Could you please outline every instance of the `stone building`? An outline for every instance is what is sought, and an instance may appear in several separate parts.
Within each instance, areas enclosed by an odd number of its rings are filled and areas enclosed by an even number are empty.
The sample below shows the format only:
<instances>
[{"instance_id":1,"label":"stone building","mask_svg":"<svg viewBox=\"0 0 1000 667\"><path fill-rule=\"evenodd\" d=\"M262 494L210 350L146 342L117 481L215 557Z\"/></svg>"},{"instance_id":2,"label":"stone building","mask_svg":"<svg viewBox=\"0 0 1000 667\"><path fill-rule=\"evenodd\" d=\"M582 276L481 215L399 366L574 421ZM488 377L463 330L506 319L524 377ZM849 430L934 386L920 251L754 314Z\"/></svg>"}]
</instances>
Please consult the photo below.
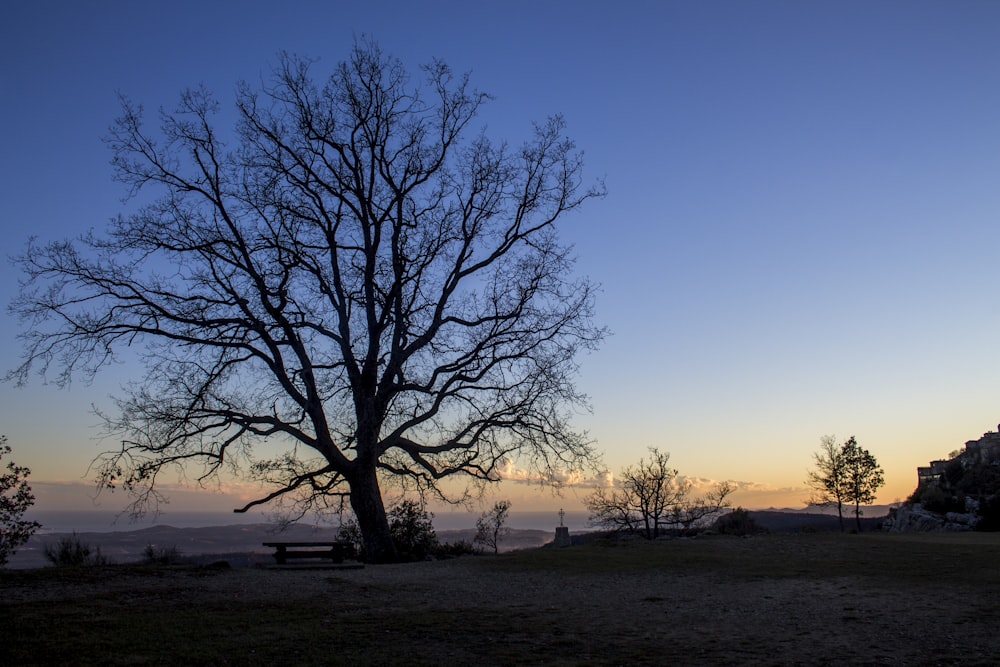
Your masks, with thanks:
<instances>
[{"instance_id":1,"label":"stone building","mask_svg":"<svg viewBox=\"0 0 1000 667\"><path fill-rule=\"evenodd\" d=\"M992 431L984 433L983 437L978 440L966 442L964 450L956 458L962 461L963 465L970 466L975 464L994 465L1000 465L1000 425L997 432ZM917 467L918 485L928 481L936 480L943 475L947 466L953 459L931 461L928 466Z\"/></svg>"}]
</instances>

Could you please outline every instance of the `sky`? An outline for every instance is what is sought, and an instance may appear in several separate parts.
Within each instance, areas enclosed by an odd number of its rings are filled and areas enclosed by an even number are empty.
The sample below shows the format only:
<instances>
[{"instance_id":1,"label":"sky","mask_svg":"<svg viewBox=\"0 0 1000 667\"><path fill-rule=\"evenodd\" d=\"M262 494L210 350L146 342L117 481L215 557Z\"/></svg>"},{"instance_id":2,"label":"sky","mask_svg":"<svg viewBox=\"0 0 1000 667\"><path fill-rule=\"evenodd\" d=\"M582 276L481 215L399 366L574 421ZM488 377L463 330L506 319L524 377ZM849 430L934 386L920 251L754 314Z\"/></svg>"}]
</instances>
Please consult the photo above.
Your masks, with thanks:
<instances>
[{"instance_id":1,"label":"sky","mask_svg":"<svg viewBox=\"0 0 1000 667\"><path fill-rule=\"evenodd\" d=\"M578 271L601 285L596 318L614 332L598 351L582 357L578 385L590 397L592 410L579 416L612 473L638 461L651 446L667 452L682 474L701 481L736 481L735 503L751 508L804 507L806 474L822 436L855 437L886 469L879 504L903 500L916 486L916 469L997 428L1000 417L1000 299L994 267L1000 245L1000 4L995 2L591 1L419 2L165 2L9 0L0 4L0 199L5 255L17 254L32 235L52 241L103 228L111 217L129 210L122 187L111 179L110 153L100 140L117 114L119 91L150 108L173 107L182 89L203 83L230 104L237 81L260 82L283 50L318 59L317 72L345 59L356 36L369 35L412 68L439 57L496 97L481 117L490 135L518 144L534 122L560 112L586 158L588 179L604 178L609 194L563 221L562 238L575 246ZM26 389L0 383L0 424L19 464L30 467L40 509L95 508L87 464L104 448L91 407L111 406L108 396L142 370L125 364L63 390L35 378ZM581 510L586 485L555 494L536 485L507 482L496 492L523 510ZM20 359L19 322L6 312L0 318L0 366L10 370ZM231 508L231 498L180 486L174 493L180 509ZM18 272L5 263L0 268L0 297L7 304L17 292ZM95 506L112 508L121 500L102 496Z\"/></svg>"}]
</instances>

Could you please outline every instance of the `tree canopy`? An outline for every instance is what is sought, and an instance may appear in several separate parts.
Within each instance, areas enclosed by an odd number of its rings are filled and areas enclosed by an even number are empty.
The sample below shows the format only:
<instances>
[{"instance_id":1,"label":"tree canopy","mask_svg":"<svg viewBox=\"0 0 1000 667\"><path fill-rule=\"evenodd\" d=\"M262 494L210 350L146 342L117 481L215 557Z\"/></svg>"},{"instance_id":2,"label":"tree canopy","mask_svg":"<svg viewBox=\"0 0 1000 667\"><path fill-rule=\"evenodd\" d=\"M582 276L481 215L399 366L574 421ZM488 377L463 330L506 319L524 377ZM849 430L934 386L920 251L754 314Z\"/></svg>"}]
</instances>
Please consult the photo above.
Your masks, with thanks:
<instances>
[{"instance_id":1,"label":"tree canopy","mask_svg":"<svg viewBox=\"0 0 1000 667\"><path fill-rule=\"evenodd\" d=\"M369 560L395 560L380 487L391 478L411 490L445 495L442 480L496 481L500 466L516 459L543 474L585 464L595 455L590 441L570 426L570 414L586 401L574 385L578 352L596 347L606 332L593 323L594 285L573 273L574 257L556 233L556 223L604 190L602 184L584 185L582 158L557 115L538 125L520 147L492 140L473 123L488 98L439 60L426 65L416 78L372 41L361 40L324 81L313 78L314 62L283 53L269 81L256 88L243 82L236 91L234 132L217 127L221 104L203 87L183 92L176 110L159 113L159 132L146 129L142 107L125 98L108 138L116 177L145 203L115 219L105 234L90 233L75 241L33 242L18 260L28 279L12 308L24 319L25 358L11 376L23 382L35 368L64 382L76 374L93 374L131 347L145 364L105 420L122 445L99 460L99 482L135 493L135 511L156 507L158 476L177 465L207 481L227 470L265 483L270 490L240 509L288 499L302 512L348 499L360 526Z\"/></svg>"},{"instance_id":2,"label":"tree canopy","mask_svg":"<svg viewBox=\"0 0 1000 667\"><path fill-rule=\"evenodd\" d=\"M861 530L861 506L874 503L877 489L884 484L884 473L872 454L860 446L853 435L838 448L834 436L824 436L821 440L821 450L813 454L815 469L808 472L807 483L815 492L808 502L815 505L836 506L841 528L844 531L843 510L844 505L853 503L857 529Z\"/></svg>"}]
</instances>

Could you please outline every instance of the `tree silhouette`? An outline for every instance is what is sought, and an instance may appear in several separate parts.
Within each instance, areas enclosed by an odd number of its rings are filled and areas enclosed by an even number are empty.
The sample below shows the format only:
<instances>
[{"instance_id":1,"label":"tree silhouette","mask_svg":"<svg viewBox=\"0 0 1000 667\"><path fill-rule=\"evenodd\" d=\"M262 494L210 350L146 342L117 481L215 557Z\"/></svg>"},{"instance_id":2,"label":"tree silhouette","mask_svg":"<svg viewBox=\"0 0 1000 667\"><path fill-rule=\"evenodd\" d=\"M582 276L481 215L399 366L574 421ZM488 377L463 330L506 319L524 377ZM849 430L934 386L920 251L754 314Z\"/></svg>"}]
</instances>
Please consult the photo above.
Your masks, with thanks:
<instances>
[{"instance_id":1,"label":"tree silhouette","mask_svg":"<svg viewBox=\"0 0 1000 667\"><path fill-rule=\"evenodd\" d=\"M572 274L573 257L556 235L556 222L604 189L582 185L582 159L557 116L535 127L532 138L517 149L491 140L471 125L488 98L438 60L426 65L419 80L372 42L362 40L324 82L313 80L310 61L286 54L260 90L241 83L236 96L237 130L227 137L215 125L219 104L204 88L185 91L175 112L161 112L159 134L144 129L142 108L123 98L121 116L109 132L116 177L147 201L136 213L114 219L106 235L88 234L77 242L31 243L19 260L28 279L13 307L25 321L26 358L11 375L23 383L34 366L62 382L110 364L126 348L140 351L146 372L117 399L117 411L105 416L109 432L121 436L121 446L99 460L99 482L135 493L133 511L153 510L161 499L155 482L164 470L179 466L205 481L231 471L269 485L269 490L237 511L272 501L290 502L297 513L349 504L359 524L369 562L396 560L380 487L391 478L407 490L448 496L440 482L458 476L477 484L498 480L498 467L516 458L542 472L583 465L593 457L592 446L567 423L571 410L586 400L573 386L578 351L595 347L606 332L592 324L593 286Z\"/></svg>"},{"instance_id":2,"label":"tree silhouette","mask_svg":"<svg viewBox=\"0 0 1000 667\"><path fill-rule=\"evenodd\" d=\"M884 472L873 455L857 443L856 439L852 436L844 445L842 449L845 476L848 492L847 499L855 504L854 512L858 532L862 529L861 523L862 505L869 505L875 502L877 489L884 484Z\"/></svg>"},{"instance_id":3,"label":"tree silhouette","mask_svg":"<svg viewBox=\"0 0 1000 667\"><path fill-rule=\"evenodd\" d=\"M845 472L843 456L834 436L822 436L821 441L821 450L813 453L815 469L808 472L806 483L813 489L813 494L807 502L812 505L821 506L833 506L837 509L841 532L844 532L843 506L848 500L849 491Z\"/></svg>"},{"instance_id":4,"label":"tree silhouette","mask_svg":"<svg viewBox=\"0 0 1000 667\"><path fill-rule=\"evenodd\" d=\"M857 529L861 530L861 506L874 503L876 490L884 484L884 474L875 457L859 445L855 437L851 437L838 448L834 436L824 436L821 440L821 451L813 454L816 468L808 473L807 483L814 489L814 495L808 502L815 505L832 505L837 507L841 531L844 532L843 508L845 504L853 503Z\"/></svg>"},{"instance_id":5,"label":"tree silhouette","mask_svg":"<svg viewBox=\"0 0 1000 667\"><path fill-rule=\"evenodd\" d=\"M22 516L33 504L35 499L27 480L31 470L8 460L5 472L0 472L0 566L5 565L9 559L31 536L41 526L38 522L26 520ZM13 450L6 443L7 437L0 434L0 461Z\"/></svg>"},{"instance_id":6,"label":"tree silhouette","mask_svg":"<svg viewBox=\"0 0 1000 667\"><path fill-rule=\"evenodd\" d=\"M506 525L512 504L509 500L495 501L493 508L488 512L484 512L476 522L477 532L474 539L475 543L483 545L493 550L494 554L498 554L500 542L510 534L510 530Z\"/></svg>"},{"instance_id":7,"label":"tree silhouette","mask_svg":"<svg viewBox=\"0 0 1000 667\"><path fill-rule=\"evenodd\" d=\"M704 497L692 498L692 482L678 476L678 470L669 466L669 453L650 448L650 459L641 459L637 465L626 467L621 474L621 482L617 488L599 488L583 500L590 513L590 524L630 533L635 533L646 539L655 539L671 528L688 530L701 521L717 514L731 504L727 499L734 489L729 482L721 482Z\"/></svg>"}]
</instances>

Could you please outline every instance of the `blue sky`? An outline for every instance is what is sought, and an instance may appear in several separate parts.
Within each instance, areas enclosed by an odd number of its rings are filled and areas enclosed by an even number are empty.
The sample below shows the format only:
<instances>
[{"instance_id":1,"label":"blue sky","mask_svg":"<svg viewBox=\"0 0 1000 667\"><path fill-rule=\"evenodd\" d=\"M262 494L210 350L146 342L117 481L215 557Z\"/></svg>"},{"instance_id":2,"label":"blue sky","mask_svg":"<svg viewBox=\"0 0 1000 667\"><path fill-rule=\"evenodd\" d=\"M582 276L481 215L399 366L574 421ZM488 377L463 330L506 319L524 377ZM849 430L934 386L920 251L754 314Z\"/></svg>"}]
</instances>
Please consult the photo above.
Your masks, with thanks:
<instances>
[{"instance_id":1,"label":"blue sky","mask_svg":"<svg viewBox=\"0 0 1000 667\"><path fill-rule=\"evenodd\" d=\"M887 485L879 502L900 500L916 485L915 469L994 428L1000 419L999 301L995 268L1000 242L1000 5L994 2L282 2L11 2L0 4L0 121L5 131L0 161L0 198L7 255L18 252L30 234L53 240L101 227L124 207L101 138L117 112L117 90L153 109L172 106L182 88L203 83L229 102L237 80L259 81L282 49L318 58L320 70L346 56L355 35L369 34L412 67L439 56L497 98L481 117L491 134L518 143L533 122L560 112L586 157L590 177L605 177L610 195L564 221L563 236L576 245L579 270L603 285L597 316L615 332L599 351L583 359L579 384L591 396L594 413L580 416L613 471L639 459L650 445L670 452L682 474L743 483L737 501L749 506L802 506L805 473L822 435L855 436L886 468ZM0 428L37 482L85 482L89 460L101 450L90 409L138 369L119 365L90 386L79 383L61 391L34 381L26 390L0 385ZM578 504L578 494L558 499L510 484L500 492L522 508ZM17 322L5 314L0 322L0 359L8 369L18 362ZM4 264L0 284L5 302L16 292L17 273ZM53 506L75 496L47 492Z\"/></svg>"}]
</instances>

